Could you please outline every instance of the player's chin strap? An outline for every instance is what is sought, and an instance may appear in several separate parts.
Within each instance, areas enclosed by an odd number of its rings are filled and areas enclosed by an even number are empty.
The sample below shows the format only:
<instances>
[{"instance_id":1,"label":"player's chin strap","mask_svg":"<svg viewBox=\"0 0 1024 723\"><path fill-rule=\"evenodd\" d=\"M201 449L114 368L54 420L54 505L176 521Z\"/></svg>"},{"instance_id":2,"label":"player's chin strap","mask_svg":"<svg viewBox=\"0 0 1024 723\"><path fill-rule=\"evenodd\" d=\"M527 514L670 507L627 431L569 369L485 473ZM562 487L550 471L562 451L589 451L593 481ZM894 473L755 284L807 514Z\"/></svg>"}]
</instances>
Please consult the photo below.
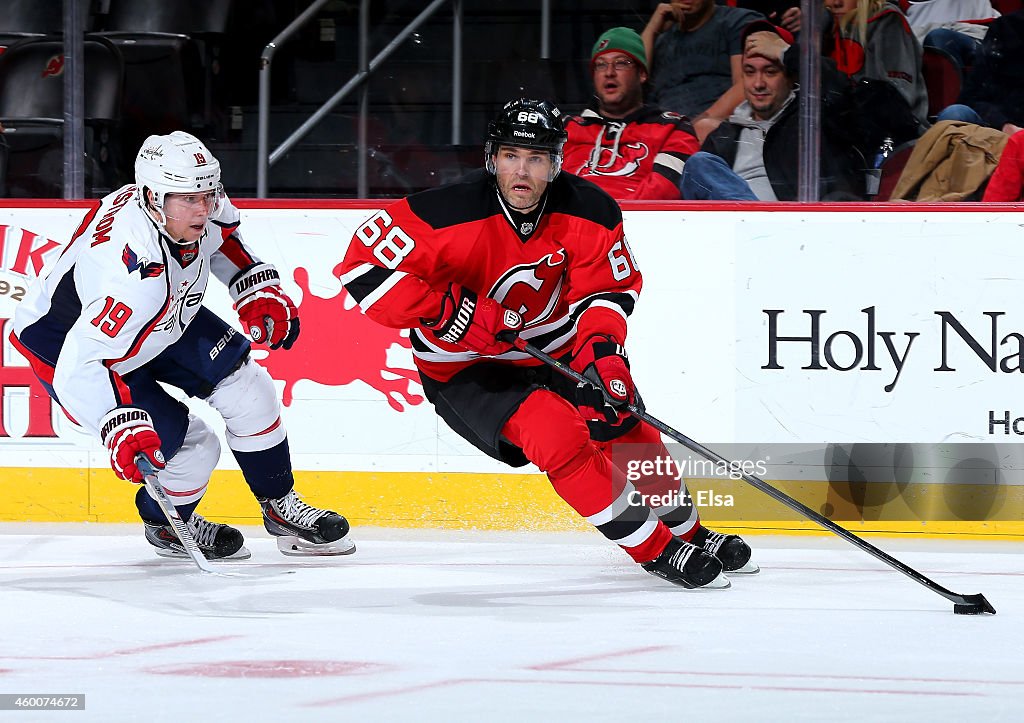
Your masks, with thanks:
<instances>
[{"instance_id":1,"label":"player's chin strap","mask_svg":"<svg viewBox=\"0 0 1024 723\"><path fill-rule=\"evenodd\" d=\"M635 416L699 455L731 470L737 470L744 481L781 503L832 532L910 578L954 603L954 614L995 614L995 609L982 594L964 595L950 591L837 524L773 487L754 475L742 473L742 466L726 459L652 416L642 409L632 404L625 404L609 398L609 403L626 409ZM535 358L576 382L594 386L592 382L565 364L512 333L505 333L498 335L502 340L511 343L519 350Z\"/></svg>"},{"instance_id":2,"label":"player's chin strap","mask_svg":"<svg viewBox=\"0 0 1024 723\"><path fill-rule=\"evenodd\" d=\"M155 203L151 204L142 195L146 189L140 189L139 201L140 205L150 218L160 233L173 243L180 246L187 246L193 243L182 239L177 239L166 229L167 219L182 220L175 217L167 216L161 205L157 206ZM157 218L153 218L153 214L157 214Z\"/></svg>"}]
</instances>

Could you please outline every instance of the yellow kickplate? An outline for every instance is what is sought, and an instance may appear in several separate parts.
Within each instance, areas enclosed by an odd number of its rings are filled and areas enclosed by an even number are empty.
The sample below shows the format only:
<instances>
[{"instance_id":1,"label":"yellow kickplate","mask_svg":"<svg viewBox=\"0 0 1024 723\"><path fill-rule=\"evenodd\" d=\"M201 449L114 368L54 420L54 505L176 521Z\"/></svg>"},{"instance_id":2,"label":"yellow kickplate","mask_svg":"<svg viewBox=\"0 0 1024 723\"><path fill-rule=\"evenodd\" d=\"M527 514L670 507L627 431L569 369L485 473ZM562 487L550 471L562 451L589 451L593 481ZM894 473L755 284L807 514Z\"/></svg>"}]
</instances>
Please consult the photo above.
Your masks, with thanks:
<instances>
[{"instance_id":1,"label":"yellow kickplate","mask_svg":"<svg viewBox=\"0 0 1024 723\"><path fill-rule=\"evenodd\" d=\"M354 525L423 528L559 531L592 528L556 496L544 475L523 474L326 472L296 471L296 490L311 504L338 510ZM770 481L771 485L858 534L907 534L944 537L1024 540L1024 487L938 484L838 484L821 481ZM137 487L116 478L109 469L5 468L2 472L5 494L0 496L0 521L91 522L130 522L138 520L134 502ZM688 480L688 488L705 522L717 529L752 534L831 534L741 480ZM261 524L260 509L238 471L216 471L200 509L209 518L239 524Z\"/></svg>"}]
</instances>

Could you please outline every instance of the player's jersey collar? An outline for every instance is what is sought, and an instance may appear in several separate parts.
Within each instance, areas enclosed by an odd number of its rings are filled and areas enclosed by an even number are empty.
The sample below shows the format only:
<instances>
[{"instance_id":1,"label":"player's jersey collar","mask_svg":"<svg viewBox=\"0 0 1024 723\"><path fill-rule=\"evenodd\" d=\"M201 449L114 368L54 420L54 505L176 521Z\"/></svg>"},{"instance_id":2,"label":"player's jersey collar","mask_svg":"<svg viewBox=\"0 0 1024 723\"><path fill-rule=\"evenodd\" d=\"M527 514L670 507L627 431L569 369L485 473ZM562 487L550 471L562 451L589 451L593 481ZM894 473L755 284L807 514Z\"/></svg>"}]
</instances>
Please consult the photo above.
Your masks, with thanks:
<instances>
[{"instance_id":1,"label":"player's jersey collar","mask_svg":"<svg viewBox=\"0 0 1024 723\"><path fill-rule=\"evenodd\" d=\"M173 244L168 244L170 254L179 264L182 269L187 267L199 257L199 252L200 242L198 241L188 245Z\"/></svg>"},{"instance_id":2,"label":"player's jersey collar","mask_svg":"<svg viewBox=\"0 0 1024 723\"><path fill-rule=\"evenodd\" d=\"M200 255L199 250L203 240L207 238L209 229L204 227L203 233L197 241L191 244L185 245L180 244L171 239L149 214L145 213L146 218L150 223L156 232L159 238L164 241L166 246L170 253L170 256L176 260L181 268L185 268L191 264Z\"/></svg>"},{"instance_id":3,"label":"player's jersey collar","mask_svg":"<svg viewBox=\"0 0 1024 723\"><path fill-rule=\"evenodd\" d=\"M527 242L539 225L547 203L549 187L544 193L535 209L526 213L522 213L512 208L503 197L495 184L495 192L506 219L523 243Z\"/></svg>"}]
</instances>

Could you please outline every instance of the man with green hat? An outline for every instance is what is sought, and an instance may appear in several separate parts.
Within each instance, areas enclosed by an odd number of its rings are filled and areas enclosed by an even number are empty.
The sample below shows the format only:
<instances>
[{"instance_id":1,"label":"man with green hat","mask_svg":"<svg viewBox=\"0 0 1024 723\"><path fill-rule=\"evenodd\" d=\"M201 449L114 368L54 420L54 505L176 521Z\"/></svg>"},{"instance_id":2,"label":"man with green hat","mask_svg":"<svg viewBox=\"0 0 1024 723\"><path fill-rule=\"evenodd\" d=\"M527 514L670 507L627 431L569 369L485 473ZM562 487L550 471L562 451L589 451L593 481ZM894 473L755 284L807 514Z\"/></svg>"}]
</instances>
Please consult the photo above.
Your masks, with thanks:
<instances>
[{"instance_id":1,"label":"man with green hat","mask_svg":"<svg viewBox=\"0 0 1024 723\"><path fill-rule=\"evenodd\" d=\"M688 118L643 102L643 84L648 80L647 57L642 39L636 31L625 27L616 27L605 32L595 43L589 65L595 92L595 101L578 116L569 116L566 121L567 141L564 147L563 169L592 181L618 200L651 199L679 199L679 180L686 160L700 148Z\"/></svg>"}]
</instances>

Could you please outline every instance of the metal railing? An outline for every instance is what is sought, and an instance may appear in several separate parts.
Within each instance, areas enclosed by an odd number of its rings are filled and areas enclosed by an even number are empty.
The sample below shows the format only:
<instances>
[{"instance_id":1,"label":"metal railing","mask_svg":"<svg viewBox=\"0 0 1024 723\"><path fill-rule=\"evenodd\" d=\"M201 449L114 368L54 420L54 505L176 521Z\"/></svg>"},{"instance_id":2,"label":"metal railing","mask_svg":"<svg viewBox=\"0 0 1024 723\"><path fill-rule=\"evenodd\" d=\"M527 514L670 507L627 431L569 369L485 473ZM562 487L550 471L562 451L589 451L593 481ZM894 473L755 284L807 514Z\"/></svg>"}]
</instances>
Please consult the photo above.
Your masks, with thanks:
<instances>
[{"instance_id":1,"label":"metal railing","mask_svg":"<svg viewBox=\"0 0 1024 723\"><path fill-rule=\"evenodd\" d=\"M453 45L452 144L460 144L462 105L462 0L434 0L379 53L369 61L369 0L361 0L359 20L359 68L357 73L276 148L269 153L270 72L275 51L314 16L328 0L315 0L313 4L275 37L265 48L261 55L259 80L257 162L257 198L267 198L269 168L277 162L323 119L342 100L357 87L361 87L357 136L358 158L357 193L360 198L368 196L367 167L368 152L367 127L369 108L367 79L396 49L446 2L453 2Z\"/></svg>"},{"instance_id":2,"label":"metal railing","mask_svg":"<svg viewBox=\"0 0 1024 723\"><path fill-rule=\"evenodd\" d=\"M65 199L79 199L85 196L85 151L83 118L85 109L84 96L84 37L86 4L73 0L63 0L64 30L63 36L65 64L63 76L63 130L62 134L64 175L63 180L63 194Z\"/></svg>"}]
</instances>

